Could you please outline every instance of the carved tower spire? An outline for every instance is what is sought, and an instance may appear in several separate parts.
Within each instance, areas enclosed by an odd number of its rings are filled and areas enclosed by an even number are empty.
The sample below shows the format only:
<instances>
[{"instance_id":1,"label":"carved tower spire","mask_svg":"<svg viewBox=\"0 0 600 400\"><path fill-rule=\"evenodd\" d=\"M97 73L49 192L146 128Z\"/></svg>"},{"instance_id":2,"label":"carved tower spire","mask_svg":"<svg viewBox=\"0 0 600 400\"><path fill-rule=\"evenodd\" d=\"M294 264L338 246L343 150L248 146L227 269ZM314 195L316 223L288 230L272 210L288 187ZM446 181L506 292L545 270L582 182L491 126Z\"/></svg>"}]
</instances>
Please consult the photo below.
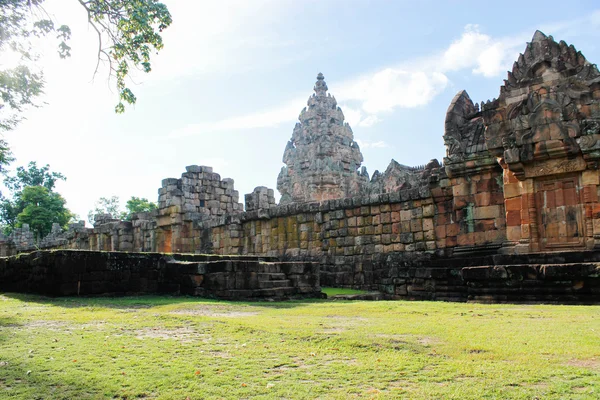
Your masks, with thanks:
<instances>
[{"instance_id":1,"label":"carved tower spire","mask_svg":"<svg viewBox=\"0 0 600 400\"><path fill-rule=\"evenodd\" d=\"M308 99L307 106L301 112L291 138L284 151L283 160L284 164L278 178L277 187L281 194L281 203L316 201L356 196L363 192L368 182L368 178L365 167L360 173L358 170L363 160L358 144L353 140L353 134L349 124L344 122L344 116L334 97L327 93L328 88L322 73L319 73L314 88L315 93Z\"/></svg>"}]
</instances>

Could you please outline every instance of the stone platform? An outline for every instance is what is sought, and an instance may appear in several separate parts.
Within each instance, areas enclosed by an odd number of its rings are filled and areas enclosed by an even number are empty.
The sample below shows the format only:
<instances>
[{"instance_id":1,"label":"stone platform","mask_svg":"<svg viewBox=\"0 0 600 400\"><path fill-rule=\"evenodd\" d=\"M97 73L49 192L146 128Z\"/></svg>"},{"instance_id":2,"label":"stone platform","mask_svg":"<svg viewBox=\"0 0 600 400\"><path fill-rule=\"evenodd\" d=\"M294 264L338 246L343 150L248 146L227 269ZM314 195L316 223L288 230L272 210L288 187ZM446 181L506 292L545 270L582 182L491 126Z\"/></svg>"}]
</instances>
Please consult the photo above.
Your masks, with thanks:
<instances>
[{"instance_id":1,"label":"stone platform","mask_svg":"<svg viewBox=\"0 0 600 400\"><path fill-rule=\"evenodd\" d=\"M492 303L600 304L600 251L569 251L568 252L542 253L519 255L501 255L495 254L456 258L439 258L433 256L407 259L406 255L400 254L375 261L373 265L373 271L378 274L377 279L381 283L377 288L385 294L385 299L428 300Z\"/></svg>"},{"instance_id":2,"label":"stone platform","mask_svg":"<svg viewBox=\"0 0 600 400\"><path fill-rule=\"evenodd\" d=\"M70 250L38 251L0 259L0 291L41 294L52 296L157 294L188 295L231 300L259 300L266 299L283 300L292 298L321 297L318 263L308 262L281 262L265 257L146 253L106 252Z\"/></svg>"}]
</instances>

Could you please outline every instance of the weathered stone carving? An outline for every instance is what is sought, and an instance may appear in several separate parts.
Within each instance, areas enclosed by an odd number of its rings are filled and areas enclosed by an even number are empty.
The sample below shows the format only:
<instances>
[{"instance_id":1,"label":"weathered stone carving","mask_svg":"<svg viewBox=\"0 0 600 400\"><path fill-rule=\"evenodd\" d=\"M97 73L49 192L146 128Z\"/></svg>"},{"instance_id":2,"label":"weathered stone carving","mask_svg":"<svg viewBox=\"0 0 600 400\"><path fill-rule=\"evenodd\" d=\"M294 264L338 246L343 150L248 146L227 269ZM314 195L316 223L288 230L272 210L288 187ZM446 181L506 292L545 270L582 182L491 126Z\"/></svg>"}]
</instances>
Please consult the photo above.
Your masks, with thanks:
<instances>
[{"instance_id":1,"label":"weathered stone carving","mask_svg":"<svg viewBox=\"0 0 600 400\"><path fill-rule=\"evenodd\" d=\"M368 186L368 192L370 195L387 193L391 193L406 189L417 188L428 185L432 174L437 175L439 171L440 165L437 160L432 160L426 166L414 167L410 167L399 163L392 159L386 170L382 173L375 171L371 180Z\"/></svg>"},{"instance_id":2,"label":"weathered stone carving","mask_svg":"<svg viewBox=\"0 0 600 400\"><path fill-rule=\"evenodd\" d=\"M463 90L456 94L447 110L445 123L444 142L447 148L447 156L445 160L445 164L463 161L467 155L479 152L486 150L483 132L484 131L483 120L479 111L479 105L475 105L470 98L467 92Z\"/></svg>"},{"instance_id":3,"label":"weathered stone carving","mask_svg":"<svg viewBox=\"0 0 600 400\"><path fill-rule=\"evenodd\" d=\"M284 151L283 162L287 165L282 168L277 181L277 188L281 194L281 204L296 202L318 201L355 196L363 193L368 182L368 175L365 168L358 172L363 159L358 144L354 141L352 129L344 120L343 112L337 105L337 100L328 93L323 74L319 73L314 89L315 93L308 100L308 107L302 110L299 117L300 122L296 124L291 138Z\"/></svg>"},{"instance_id":4,"label":"weathered stone carving","mask_svg":"<svg viewBox=\"0 0 600 400\"><path fill-rule=\"evenodd\" d=\"M574 157L583 153L585 159L590 167L595 167L599 155L596 149L597 130L595 121L600 117L600 107L594 99L594 92L600 88L600 74L595 65L589 63L581 53L563 41L556 43L552 37L537 31L523 53L519 56L500 91L498 99L484 104L482 112L486 128L485 137L487 147L493 155L502 160L518 179L524 179L527 164L536 161L566 157ZM579 138L582 134L590 137Z\"/></svg>"},{"instance_id":5,"label":"weathered stone carving","mask_svg":"<svg viewBox=\"0 0 600 400\"><path fill-rule=\"evenodd\" d=\"M452 177L460 176L491 169L496 168L496 160L489 155L485 141L483 119L478 104L474 104L467 92L463 90L456 94L448 108L445 121L445 129L443 137L447 152L444 162L446 174Z\"/></svg>"}]
</instances>

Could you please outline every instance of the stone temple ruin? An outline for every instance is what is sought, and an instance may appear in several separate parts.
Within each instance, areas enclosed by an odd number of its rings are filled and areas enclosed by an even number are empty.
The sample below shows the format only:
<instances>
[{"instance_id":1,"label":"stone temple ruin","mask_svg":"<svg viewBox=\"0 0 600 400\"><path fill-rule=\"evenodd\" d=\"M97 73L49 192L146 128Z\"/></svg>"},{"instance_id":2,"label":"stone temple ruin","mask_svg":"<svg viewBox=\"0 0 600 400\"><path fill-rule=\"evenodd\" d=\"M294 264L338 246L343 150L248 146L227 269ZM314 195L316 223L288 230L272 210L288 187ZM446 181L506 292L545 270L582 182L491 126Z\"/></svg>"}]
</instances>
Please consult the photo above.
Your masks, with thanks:
<instances>
[{"instance_id":1,"label":"stone temple ruin","mask_svg":"<svg viewBox=\"0 0 600 400\"><path fill-rule=\"evenodd\" d=\"M249 297L258 286L246 285L251 270L235 263L235 257L267 259L275 278L290 293L317 293L319 285L376 289L391 298L454 300L459 301L528 301L592 303L600 301L600 72L575 48L537 31L509 72L497 98L477 105L464 90L456 94L446 114L443 138L448 152L441 165L436 159L421 167L408 167L393 160L383 173L375 172L370 180L362 164L363 158L351 130L321 74L284 150L282 169L276 182L282 200L276 205L273 190L261 186L245 196L245 211L231 179L223 179L209 167L189 166L179 179L163 179L157 212L136 214L130 222L97 215L93 230L75 223L64 233L57 227L36 246L26 226L1 240L0 253L5 256L41 249L67 249L122 252L191 253L230 256L235 265L214 270L230 274L217 280L222 290L235 290L235 284L247 292L219 292L223 297ZM13 269L14 257L0 261L0 282L24 282ZM192 256L172 256L171 264L196 262ZM205 279L198 268L184 279L196 282ZM276 267L277 263L301 263L304 267ZM278 283L261 283L262 290L277 288ZM298 277L309 276L310 284ZM286 273L296 271L293 279Z\"/></svg>"}]
</instances>

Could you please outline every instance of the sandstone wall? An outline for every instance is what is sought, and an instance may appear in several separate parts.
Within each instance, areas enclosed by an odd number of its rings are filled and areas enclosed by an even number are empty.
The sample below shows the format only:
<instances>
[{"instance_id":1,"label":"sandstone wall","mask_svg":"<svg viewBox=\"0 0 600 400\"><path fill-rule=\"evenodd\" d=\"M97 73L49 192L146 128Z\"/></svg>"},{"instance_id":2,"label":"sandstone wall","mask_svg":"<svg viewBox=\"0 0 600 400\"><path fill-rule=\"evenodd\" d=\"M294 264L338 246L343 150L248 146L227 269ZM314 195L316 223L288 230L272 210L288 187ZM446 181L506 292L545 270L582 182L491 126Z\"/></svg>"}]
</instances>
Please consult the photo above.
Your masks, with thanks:
<instances>
[{"instance_id":1,"label":"sandstone wall","mask_svg":"<svg viewBox=\"0 0 600 400\"><path fill-rule=\"evenodd\" d=\"M218 254L239 254L262 255L284 258L319 260L322 266L323 285L379 288L386 267L382 261L388 255L397 253L413 259L423 255L434 255L438 257L449 257L458 253L497 250L505 240L505 215L501 183L502 171L499 165L495 170L470 176L448 179L441 170L427 172L434 180L430 187L424 186L377 195L310 203L293 204L257 210L223 218L203 221L196 224L197 236L203 250Z\"/></svg>"},{"instance_id":2,"label":"sandstone wall","mask_svg":"<svg viewBox=\"0 0 600 400\"><path fill-rule=\"evenodd\" d=\"M91 295L110 294L114 295L162 293L169 294L182 294L225 299L284 299L294 297L321 297L319 279L319 267L317 263L303 262L278 262L273 260L245 257L221 257L206 255L168 255L152 253L100 252L59 250L55 251L38 251L0 259L0 291L35 293L54 296Z\"/></svg>"}]
</instances>

